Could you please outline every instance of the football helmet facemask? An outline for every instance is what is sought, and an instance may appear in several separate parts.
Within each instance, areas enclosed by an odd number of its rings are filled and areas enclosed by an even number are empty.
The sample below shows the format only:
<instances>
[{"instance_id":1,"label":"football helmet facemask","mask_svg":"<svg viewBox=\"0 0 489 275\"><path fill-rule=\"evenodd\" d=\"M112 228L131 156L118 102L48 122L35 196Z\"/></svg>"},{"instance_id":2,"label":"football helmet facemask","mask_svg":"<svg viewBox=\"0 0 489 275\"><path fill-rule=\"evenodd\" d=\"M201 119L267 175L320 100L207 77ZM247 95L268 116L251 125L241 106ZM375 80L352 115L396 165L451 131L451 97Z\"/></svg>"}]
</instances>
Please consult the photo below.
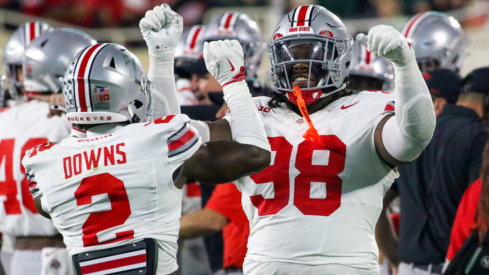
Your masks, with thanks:
<instances>
[{"instance_id":1,"label":"football helmet facemask","mask_svg":"<svg viewBox=\"0 0 489 275\"><path fill-rule=\"evenodd\" d=\"M268 47L268 52L271 64L272 75L276 89L280 92L284 92L291 103L297 104L293 91L293 86L299 86L306 105L310 104L327 95L341 90L346 86L345 81L348 76L353 40L342 21L335 15L321 6L313 5L304 5L294 9L284 16L277 25L272 35L272 40Z\"/></svg>"}]
</instances>

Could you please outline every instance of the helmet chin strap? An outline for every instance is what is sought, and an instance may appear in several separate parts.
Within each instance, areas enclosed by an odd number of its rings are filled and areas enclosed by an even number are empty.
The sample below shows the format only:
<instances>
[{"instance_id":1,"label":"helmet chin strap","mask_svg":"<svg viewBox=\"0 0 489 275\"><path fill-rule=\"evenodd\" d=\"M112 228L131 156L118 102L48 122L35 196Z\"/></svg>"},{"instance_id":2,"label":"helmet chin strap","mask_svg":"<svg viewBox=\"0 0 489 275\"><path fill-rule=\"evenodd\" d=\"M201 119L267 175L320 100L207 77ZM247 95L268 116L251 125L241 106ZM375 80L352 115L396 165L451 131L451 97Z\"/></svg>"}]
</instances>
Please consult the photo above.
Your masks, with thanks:
<instances>
[{"instance_id":1,"label":"helmet chin strap","mask_svg":"<svg viewBox=\"0 0 489 275\"><path fill-rule=\"evenodd\" d=\"M346 87L346 83L343 83L340 87L332 91L327 93L323 93L319 98L324 98L328 96L332 95L341 91L345 89Z\"/></svg>"}]
</instances>

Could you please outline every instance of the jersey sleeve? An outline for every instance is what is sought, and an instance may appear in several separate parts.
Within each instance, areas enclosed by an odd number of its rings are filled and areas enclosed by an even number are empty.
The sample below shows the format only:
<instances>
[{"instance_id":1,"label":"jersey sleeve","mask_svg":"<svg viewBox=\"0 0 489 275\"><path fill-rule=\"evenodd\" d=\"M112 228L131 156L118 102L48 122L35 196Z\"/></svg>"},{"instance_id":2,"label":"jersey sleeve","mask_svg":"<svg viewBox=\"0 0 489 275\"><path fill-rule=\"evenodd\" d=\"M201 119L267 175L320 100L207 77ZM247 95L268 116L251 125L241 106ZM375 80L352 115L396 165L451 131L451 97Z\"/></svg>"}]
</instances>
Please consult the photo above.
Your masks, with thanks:
<instances>
[{"instance_id":1,"label":"jersey sleeve","mask_svg":"<svg viewBox=\"0 0 489 275\"><path fill-rule=\"evenodd\" d=\"M183 164L183 162L192 156L200 147L202 143L201 138L197 130L190 125L190 120L188 116L183 114L179 114L177 115L171 115L159 118L151 122L147 123L147 126L152 129L153 133L158 136L160 141L167 146L168 158L169 161L174 170Z\"/></svg>"},{"instance_id":2,"label":"jersey sleeve","mask_svg":"<svg viewBox=\"0 0 489 275\"><path fill-rule=\"evenodd\" d=\"M41 186L37 184L36 177L36 171L38 168L40 159L39 154L41 152L52 147L56 143L47 143L45 144L39 145L27 150L25 155L22 160L22 165L24 166L27 180L28 180L28 185L30 193L32 194L34 198L42 196L42 190Z\"/></svg>"}]
</instances>

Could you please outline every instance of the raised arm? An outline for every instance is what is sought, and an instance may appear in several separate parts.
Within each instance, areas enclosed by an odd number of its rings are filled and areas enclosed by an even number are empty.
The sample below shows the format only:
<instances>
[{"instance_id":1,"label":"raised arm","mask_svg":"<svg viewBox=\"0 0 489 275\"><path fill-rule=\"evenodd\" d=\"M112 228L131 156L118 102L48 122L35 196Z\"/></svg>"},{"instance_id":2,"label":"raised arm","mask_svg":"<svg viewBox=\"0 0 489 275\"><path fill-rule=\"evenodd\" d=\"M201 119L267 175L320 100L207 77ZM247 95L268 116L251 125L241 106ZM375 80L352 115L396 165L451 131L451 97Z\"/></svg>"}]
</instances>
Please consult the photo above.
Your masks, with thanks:
<instances>
[{"instance_id":1,"label":"raised arm","mask_svg":"<svg viewBox=\"0 0 489 275\"><path fill-rule=\"evenodd\" d=\"M224 98L231 111L233 118L230 124L225 120L221 120L215 123L201 124L200 127L208 127L209 131L210 142L205 143L193 156L184 163L181 175L182 178L190 178L209 183L225 183L259 171L265 168L269 165L271 157L270 148L263 125L259 117L257 109L253 102L247 85L244 79L244 65L242 48L238 41L234 40L209 42L204 45L204 58L209 72L216 78L223 88Z\"/></svg>"},{"instance_id":2,"label":"raised arm","mask_svg":"<svg viewBox=\"0 0 489 275\"><path fill-rule=\"evenodd\" d=\"M149 65L148 78L153 83L152 102L152 112L151 117L152 119L164 116L170 114L180 114L180 108L177 98L174 74L174 60L175 50L181 34L183 26L182 16L171 10L167 4L162 4L161 6L157 6L152 10L147 11L144 18L142 18L139 25L144 39L147 45L150 63Z\"/></svg>"},{"instance_id":3,"label":"raised arm","mask_svg":"<svg viewBox=\"0 0 489 275\"><path fill-rule=\"evenodd\" d=\"M389 26L380 25L373 28L369 31L368 37L361 33L356 37L371 52L378 56L382 56L392 61L395 71L395 102L396 116L392 117L386 117L378 126L375 136L375 143L380 156L388 163L396 165L413 161L430 142L435 126L435 116L432 101L427 87L415 59L414 51L400 32Z\"/></svg>"}]
</instances>

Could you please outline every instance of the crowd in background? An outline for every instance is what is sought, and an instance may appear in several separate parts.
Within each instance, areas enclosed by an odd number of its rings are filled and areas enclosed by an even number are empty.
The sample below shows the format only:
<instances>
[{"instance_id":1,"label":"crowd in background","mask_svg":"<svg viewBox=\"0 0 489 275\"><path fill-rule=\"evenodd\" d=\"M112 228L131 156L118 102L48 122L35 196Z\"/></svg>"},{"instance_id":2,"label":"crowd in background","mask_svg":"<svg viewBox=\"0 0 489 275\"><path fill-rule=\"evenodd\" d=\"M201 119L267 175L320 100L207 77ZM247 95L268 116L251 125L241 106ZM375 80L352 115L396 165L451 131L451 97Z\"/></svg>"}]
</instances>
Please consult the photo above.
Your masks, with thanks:
<instances>
[{"instance_id":1,"label":"crowd in background","mask_svg":"<svg viewBox=\"0 0 489 275\"><path fill-rule=\"evenodd\" d=\"M93 28L108 27L122 27L137 26L139 20L149 8L162 3L167 3L183 17L186 27L202 23L204 15L207 9L217 7L255 6L270 5L278 1L266 0L157 0L111 0L107 1L87 0L0 0L0 7L22 12L26 14L49 18L80 26ZM316 4L324 6L342 18L388 18L400 15L410 15L429 10L446 12L450 10L462 8L471 2L467 0L350 0L346 1L340 0L316 0L312 1L296 0L283 0L285 10L289 10L293 7L305 4Z\"/></svg>"}]
</instances>

